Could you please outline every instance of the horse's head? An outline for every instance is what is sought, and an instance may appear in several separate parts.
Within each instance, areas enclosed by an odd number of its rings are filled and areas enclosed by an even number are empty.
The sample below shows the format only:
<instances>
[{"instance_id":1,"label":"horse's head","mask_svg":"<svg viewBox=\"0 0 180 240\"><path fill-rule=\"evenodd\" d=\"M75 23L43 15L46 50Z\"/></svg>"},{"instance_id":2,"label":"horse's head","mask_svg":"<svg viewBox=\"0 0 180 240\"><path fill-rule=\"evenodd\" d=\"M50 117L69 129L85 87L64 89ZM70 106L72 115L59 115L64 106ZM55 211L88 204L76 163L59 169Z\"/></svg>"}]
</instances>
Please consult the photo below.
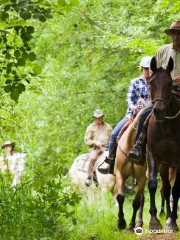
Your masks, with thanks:
<instances>
[{"instance_id":1,"label":"horse's head","mask_svg":"<svg viewBox=\"0 0 180 240\"><path fill-rule=\"evenodd\" d=\"M151 93L151 97L153 105L154 105L154 114L156 118L157 121L163 121L166 114L166 110L171 101L172 95L171 88L172 90L172 84L173 82L170 73L173 69L173 64L174 66L173 60L170 56L170 58L166 69L161 68L157 68L155 57L153 57L151 61L151 63L150 67L153 73L150 80Z\"/></svg>"}]
</instances>

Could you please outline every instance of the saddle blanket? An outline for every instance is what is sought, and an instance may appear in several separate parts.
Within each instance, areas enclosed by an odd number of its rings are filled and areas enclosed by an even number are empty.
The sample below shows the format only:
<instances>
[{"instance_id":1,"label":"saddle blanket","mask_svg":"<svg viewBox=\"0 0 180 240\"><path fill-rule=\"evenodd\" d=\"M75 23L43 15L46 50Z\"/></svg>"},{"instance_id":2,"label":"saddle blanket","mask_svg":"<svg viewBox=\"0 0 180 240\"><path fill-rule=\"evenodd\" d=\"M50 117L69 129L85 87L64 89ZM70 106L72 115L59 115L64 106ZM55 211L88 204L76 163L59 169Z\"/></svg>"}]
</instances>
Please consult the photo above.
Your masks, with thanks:
<instances>
[{"instance_id":1,"label":"saddle blanket","mask_svg":"<svg viewBox=\"0 0 180 240\"><path fill-rule=\"evenodd\" d=\"M76 163L76 168L81 171L86 172L88 171L89 161L90 153L87 153L80 155L77 160Z\"/></svg>"}]
</instances>

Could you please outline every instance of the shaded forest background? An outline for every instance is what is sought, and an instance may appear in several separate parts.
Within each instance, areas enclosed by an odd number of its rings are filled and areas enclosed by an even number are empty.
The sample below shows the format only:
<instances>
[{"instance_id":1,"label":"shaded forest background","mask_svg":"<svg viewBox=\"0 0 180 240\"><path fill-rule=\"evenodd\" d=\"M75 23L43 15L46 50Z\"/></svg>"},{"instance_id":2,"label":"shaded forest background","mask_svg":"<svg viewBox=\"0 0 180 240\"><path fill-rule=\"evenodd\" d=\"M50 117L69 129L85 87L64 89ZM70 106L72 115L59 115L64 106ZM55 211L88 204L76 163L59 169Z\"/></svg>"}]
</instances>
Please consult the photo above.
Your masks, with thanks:
<instances>
[{"instance_id":1,"label":"shaded forest background","mask_svg":"<svg viewBox=\"0 0 180 240\"><path fill-rule=\"evenodd\" d=\"M0 221L1 227L0 233L1 239L62 239L70 239L68 234L76 219L74 214L75 206L79 201L79 197L74 193L67 177L67 172L74 159L80 154L87 151L83 139L86 127L92 122L92 114L95 109L100 108L104 111L105 121L114 126L124 116L126 109L126 93L130 80L141 74L139 63L142 57L146 55L153 56L159 47L171 41L163 32L173 21L179 19L180 2L171 0L151 0L147 1L141 0L101 0L97 1L91 0L58 0L30 1L13 0L5 2L0 0L1 13L0 34L0 67L1 71L0 90L0 142L7 140L15 141L17 150L28 154L28 160L25 174L22 180L22 184L12 189L8 174L1 174L1 182L0 213L2 217ZM64 226L65 218L73 224L67 231Z\"/></svg>"}]
</instances>

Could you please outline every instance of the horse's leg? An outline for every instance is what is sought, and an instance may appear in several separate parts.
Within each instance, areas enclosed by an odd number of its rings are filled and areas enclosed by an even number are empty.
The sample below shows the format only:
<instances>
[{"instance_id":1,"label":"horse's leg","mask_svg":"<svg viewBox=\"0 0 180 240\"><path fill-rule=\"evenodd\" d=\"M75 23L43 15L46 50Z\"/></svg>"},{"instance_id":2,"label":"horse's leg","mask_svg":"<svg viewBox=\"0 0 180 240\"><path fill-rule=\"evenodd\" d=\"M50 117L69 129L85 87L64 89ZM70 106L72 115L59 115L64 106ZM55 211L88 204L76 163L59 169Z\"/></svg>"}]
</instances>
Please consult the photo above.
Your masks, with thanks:
<instances>
[{"instance_id":1,"label":"horse's leg","mask_svg":"<svg viewBox=\"0 0 180 240\"><path fill-rule=\"evenodd\" d=\"M172 189L173 202L173 206L171 216L168 220L166 224L166 225L168 229L169 230L178 231L178 227L176 221L178 216L177 215L178 206L178 202L180 195L180 172L177 172L176 175L176 179L174 185Z\"/></svg>"},{"instance_id":2,"label":"horse's leg","mask_svg":"<svg viewBox=\"0 0 180 240\"><path fill-rule=\"evenodd\" d=\"M118 193L116 198L119 206L118 221L118 228L121 230L126 228L126 222L124 218L123 206L125 198L124 195L124 188L126 180L127 179L124 179L120 173L120 172L118 169L116 172L116 179L117 191Z\"/></svg>"},{"instance_id":3,"label":"horse's leg","mask_svg":"<svg viewBox=\"0 0 180 240\"><path fill-rule=\"evenodd\" d=\"M141 200L139 201L141 201L140 206L138 213L138 220L136 224L136 227L142 227L143 225L143 214L144 200L144 195L142 192L141 196Z\"/></svg>"},{"instance_id":4,"label":"horse's leg","mask_svg":"<svg viewBox=\"0 0 180 240\"><path fill-rule=\"evenodd\" d=\"M160 230L162 227L158 219L157 218L157 210L155 202L155 196L157 188L157 169L158 169L153 158L152 154L150 153L148 153L148 157L149 173L149 178L148 187L150 195L150 209L149 211L151 215L151 217L149 225L150 230Z\"/></svg>"},{"instance_id":5,"label":"horse's leg","mask_svg":"<svg viewBox=\"0 0 180 240\"><path fill-rule=\"evenodd\" d=\"M134 230L136 218L137 211L141 209L141 212L139 216L140 216L139 223L140 224L137 224L142 226L143 222L142 221L142 212L144 201L143 191L145 186L146 181L146 177L144 176L142 180L141 178L138 182L137 188L137 192L132 205L133 207L133 213L131 221L129 225L128 232L133 232Z\"/></svg>"},{"instance_id":6,"label":"horse's leg","mask_svg":"<svg viewBox=\"0 0 180 240\"><path fill-rule=\"evenodd\" d=\"M161 210L159 215L162 216L164 216L165 212L164 210L165 200L163 193L163 191L162 187L160 191L161 195Z\"/></svg>"},{"instance_id":7,"label":"horse's leg","mask_svg":"<svg viewBox=\"0 0 180 240\"><path fill-rule=\"evenodd\" d=\"M166 201L166 219L168 219L171 215L170 198L171 186L169 180L169 166L167 165L161 164L159 168L159 172L162 180L162 187L161 192L162 190L161 194L162 198Z\"/></svg>"}]
</instances>

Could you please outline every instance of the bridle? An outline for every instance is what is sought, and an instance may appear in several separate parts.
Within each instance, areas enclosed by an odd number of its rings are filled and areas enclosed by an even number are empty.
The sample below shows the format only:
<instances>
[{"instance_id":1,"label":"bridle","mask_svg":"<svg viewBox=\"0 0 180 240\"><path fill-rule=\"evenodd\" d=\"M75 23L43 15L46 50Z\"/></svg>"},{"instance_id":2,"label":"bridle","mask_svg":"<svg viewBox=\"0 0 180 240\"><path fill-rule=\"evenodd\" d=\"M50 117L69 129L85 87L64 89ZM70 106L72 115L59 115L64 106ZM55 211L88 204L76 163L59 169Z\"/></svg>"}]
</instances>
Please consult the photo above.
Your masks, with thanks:
<instances>
[{"instance_id":1,"label":"bridle","mask_svg":"<svg viewBox=\"0 0 180 240\"><path fill-rule=\"evenodd\" d=\"M169 105L170 104L172 100L173 95L172 92L168 101L167 101L162 98L157 98L153 100L152 101L153 104L158 101L163 101L161 102L165 103L168 107ZM175 113L175 115L171 117L166 116L163 118L168 119L174 119L180 115L180 109L177 113L176 115Z\"/></svg>"},{"instance_id":2,"label":"bridle","mask_svg":"<svg viewBox=\"0 0 180 240\"><path fill-rule=\"evenodd\" d=\"M170 102L171 104L172 98L172 92L168 101L164 100L166 99L161 98L157 98L153 100L152 101L153 104L158 101L160 101L164 103L165 103L165 105L169 106Z\"/></svg>"}]
</instances>

